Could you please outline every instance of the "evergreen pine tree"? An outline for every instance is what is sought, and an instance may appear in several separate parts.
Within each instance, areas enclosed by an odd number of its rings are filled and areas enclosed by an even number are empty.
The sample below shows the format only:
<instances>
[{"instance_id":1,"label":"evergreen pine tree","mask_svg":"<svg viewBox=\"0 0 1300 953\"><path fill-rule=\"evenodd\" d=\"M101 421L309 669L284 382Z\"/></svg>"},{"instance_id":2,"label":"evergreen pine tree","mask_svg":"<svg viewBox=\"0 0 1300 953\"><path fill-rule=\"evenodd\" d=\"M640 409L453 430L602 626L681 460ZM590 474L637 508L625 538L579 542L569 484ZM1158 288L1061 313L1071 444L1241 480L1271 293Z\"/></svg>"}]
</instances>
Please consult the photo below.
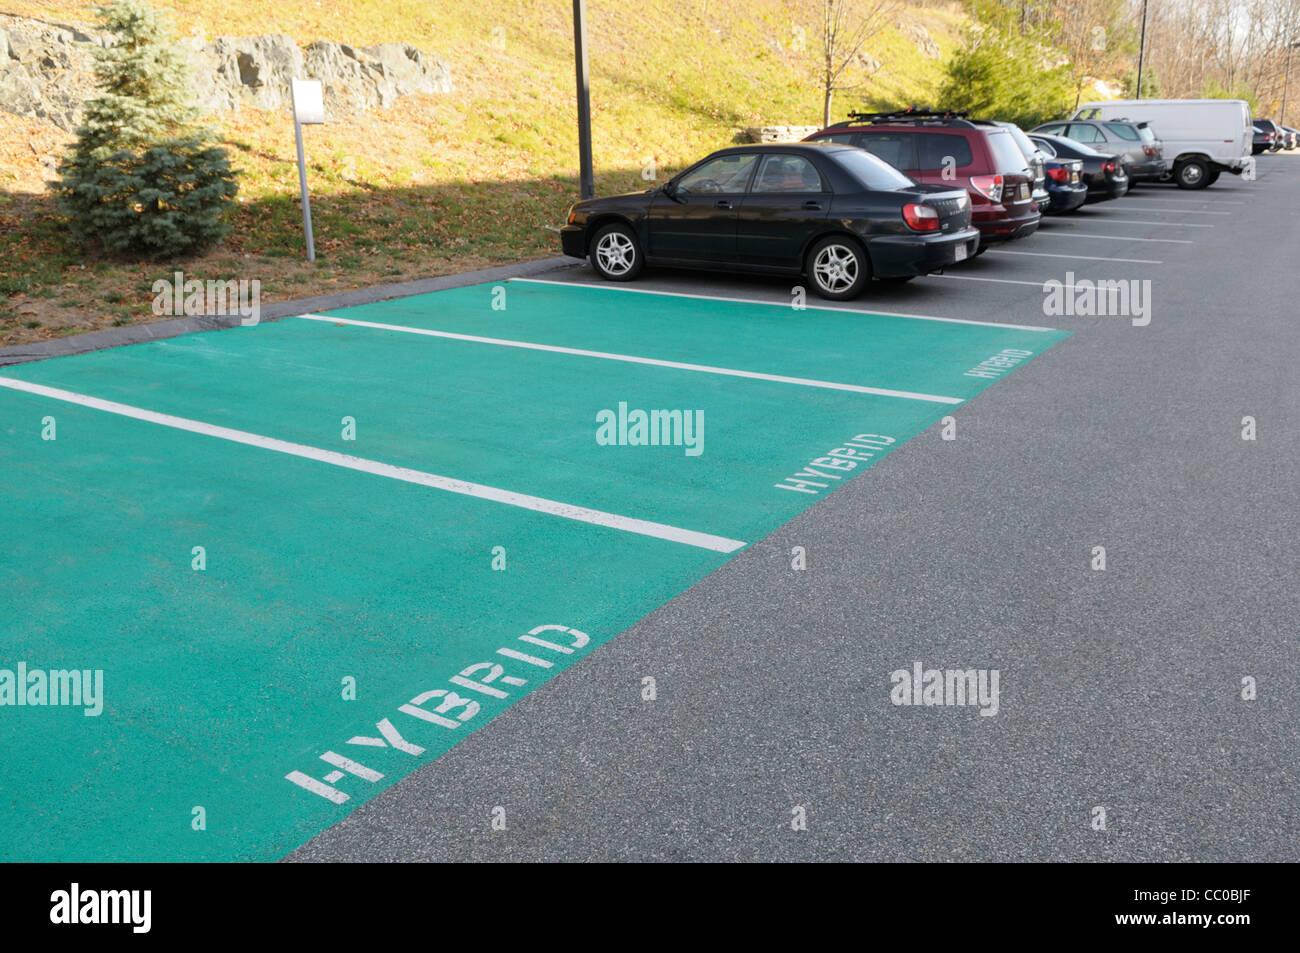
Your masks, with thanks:
<instances>
[{"instance_id":1,"label":"evergreen pine tree","mask_svg":"<svg viewBox=\"0 0 1300 953\"><path fill-rule=\"evenodd\" d=\"M102 27L113 37L108 46L94 49L100 96L88 103L77 141L60 166L60 179L55 185L61 209L68 215L76 238L99 242L109 252L143 252L159 258L197 250L218 241L229 229L221 219L238 189L224 149L213 144L209 133L196 123L187 65L167 22L142 0L115 0L99 10Z\"/></svg>"}]
</instances>

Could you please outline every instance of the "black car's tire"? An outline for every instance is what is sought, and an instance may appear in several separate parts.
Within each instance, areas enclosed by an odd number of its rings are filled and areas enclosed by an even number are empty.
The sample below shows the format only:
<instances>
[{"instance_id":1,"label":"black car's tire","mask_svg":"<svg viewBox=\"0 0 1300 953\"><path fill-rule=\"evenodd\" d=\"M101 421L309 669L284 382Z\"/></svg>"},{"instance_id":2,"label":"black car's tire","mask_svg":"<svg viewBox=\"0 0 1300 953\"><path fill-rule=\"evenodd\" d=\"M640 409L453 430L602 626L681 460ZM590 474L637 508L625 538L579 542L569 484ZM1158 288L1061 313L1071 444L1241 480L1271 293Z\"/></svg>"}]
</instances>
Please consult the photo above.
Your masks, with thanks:
<instances>
[{"instance_id":1,"label":"black car's tire","mask_svg":"<svg viewBox=\"0 0 1300 953\"><path fill-rule=\"evenodd\" d=\"M630 281L638 277L644 267L644 254L635 232L627 224L615 223L600 228L593 237L590 245L589 260L595 270L605 279L615 281Z\"/></svg>"},{"instance_id":2,"label":"black car's tire","mask_svg":"<svg viewBox=\"0 0 1300 953\"><path fill-rule=\"evenodd\" d=\"M847 300L857 297L871 280L872 271L869 259L864 248L854 239L844 236L831 236L818 241L810 248L805 261L805 273L815 292L821 297L832 300Z\"/></svg>"},{"instance_id":3,"label":"black car's tire","mask_svg":"<svg viewBox=\"0 0 1300 953\"><path fill-rule=\"evenodd\" d=\"M1208 163L1200 159L1189 159L1178 162L1173 171L1173 177L1176 183L1180 188L1192 190L1204 188L1210 184L1209 176L1210 168Z\"/></svg>"}]
</instances>

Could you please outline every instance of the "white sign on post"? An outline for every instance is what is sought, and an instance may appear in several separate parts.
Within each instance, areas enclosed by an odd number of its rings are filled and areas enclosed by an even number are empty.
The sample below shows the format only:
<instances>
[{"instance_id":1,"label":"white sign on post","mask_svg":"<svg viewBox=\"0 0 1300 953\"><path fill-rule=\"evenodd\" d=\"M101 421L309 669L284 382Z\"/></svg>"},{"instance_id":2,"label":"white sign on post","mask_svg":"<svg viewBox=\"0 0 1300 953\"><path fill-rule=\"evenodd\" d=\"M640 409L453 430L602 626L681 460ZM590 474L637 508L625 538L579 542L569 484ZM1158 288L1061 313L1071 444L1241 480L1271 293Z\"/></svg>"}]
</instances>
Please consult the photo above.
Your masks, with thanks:
<instances>
[{"instance_id":1,"label":"white sign on post","mask_svg":"<svg viewBox=\"0 0 1300 953\"><path fill-rule=\"evenodd\" d=\"M323 87L321 81L293 79L291 85L294 123L307 254L307 261L315 261L314 238L312 228L310 205L307 184L302 129L303 124L324 124Z\"/></svg>"}]
</instances>

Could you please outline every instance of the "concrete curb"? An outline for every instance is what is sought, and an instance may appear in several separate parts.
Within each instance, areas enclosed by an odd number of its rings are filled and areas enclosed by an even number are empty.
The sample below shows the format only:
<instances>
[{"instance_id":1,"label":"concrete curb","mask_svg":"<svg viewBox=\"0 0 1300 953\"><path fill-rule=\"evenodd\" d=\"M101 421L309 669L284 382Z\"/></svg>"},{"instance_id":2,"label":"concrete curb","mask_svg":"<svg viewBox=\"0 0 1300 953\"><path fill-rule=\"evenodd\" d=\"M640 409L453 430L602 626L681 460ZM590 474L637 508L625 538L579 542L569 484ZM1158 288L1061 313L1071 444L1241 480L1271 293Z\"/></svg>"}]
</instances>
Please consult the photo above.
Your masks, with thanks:
<instances>
[{"instance_id":1,"label":"concrete curb","mask_svg":"<svg viewBox=\"0 0 1300 953\"><path fill-rule=\"evenodd\" d=\"M298 314L320 312L481 283L535 275L579 265L577 259L562 256L395 284L383 285L269 304L261 309L261 321L274 320ZM242 319L238 314L215 316L192 316L154 323L121 327L64 338L0 348L0 367L174 337L190 333L224 329L239 326Z\"/></svg>"}]
</instances>

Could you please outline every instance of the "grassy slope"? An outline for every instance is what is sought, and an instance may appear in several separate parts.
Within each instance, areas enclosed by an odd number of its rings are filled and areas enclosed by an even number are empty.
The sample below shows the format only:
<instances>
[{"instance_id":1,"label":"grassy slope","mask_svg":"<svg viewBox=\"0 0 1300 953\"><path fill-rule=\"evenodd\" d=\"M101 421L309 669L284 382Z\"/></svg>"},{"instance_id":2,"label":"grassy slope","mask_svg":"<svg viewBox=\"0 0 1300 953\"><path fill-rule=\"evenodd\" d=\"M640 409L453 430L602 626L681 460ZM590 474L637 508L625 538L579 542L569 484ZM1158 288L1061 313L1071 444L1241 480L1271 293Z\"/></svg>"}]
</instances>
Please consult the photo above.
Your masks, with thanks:
<instances>
[{"instance_id":1,"label":"grassy slope","mask_svg":"<svg viewBox=\"0 0 1300 953\"><path fill-rule=\"evenodd\" d=\"M258 277L266 301L557 253L554 230L576 193L571 17L569 4L526 5L518 0L334 2L299 0L174 1L167 4L181 33L212 36L283 32L302 43L325 38L362 45L400 39L436 53L451 65L456 91L450 95L408 97L392 108L308 129L307 142L319 260L314 266L302 261L292 129L287 116L248 109L222 119L220 130L244 176L234 232L224 245L197 260L162 264L108 260L67 245L40 185L38 151L56 152L68 138L52 128L0 114L0 140L21 145L0 150L0 298L0 345L150 318L151 282L179 266L192 278ZM648 0L636 5L594 0L588 4L598 194L646 187L640 172L652 161L659 180L703 154L729 143L741 127L762 123L817 124L821 97L810 77L808 58L786 48L793 24L781 0ZM863 98L904 102L931 100L942 61L925 57L893 27L867 45L883 67L855 93L839 94L837 113ZM947 54L956 41L962 17L954 7L905 8L900 15L925 26ZM60 0L0 0L5 12L63 21L87 19L85 4Z\"/></svg>"}]
</instances>

